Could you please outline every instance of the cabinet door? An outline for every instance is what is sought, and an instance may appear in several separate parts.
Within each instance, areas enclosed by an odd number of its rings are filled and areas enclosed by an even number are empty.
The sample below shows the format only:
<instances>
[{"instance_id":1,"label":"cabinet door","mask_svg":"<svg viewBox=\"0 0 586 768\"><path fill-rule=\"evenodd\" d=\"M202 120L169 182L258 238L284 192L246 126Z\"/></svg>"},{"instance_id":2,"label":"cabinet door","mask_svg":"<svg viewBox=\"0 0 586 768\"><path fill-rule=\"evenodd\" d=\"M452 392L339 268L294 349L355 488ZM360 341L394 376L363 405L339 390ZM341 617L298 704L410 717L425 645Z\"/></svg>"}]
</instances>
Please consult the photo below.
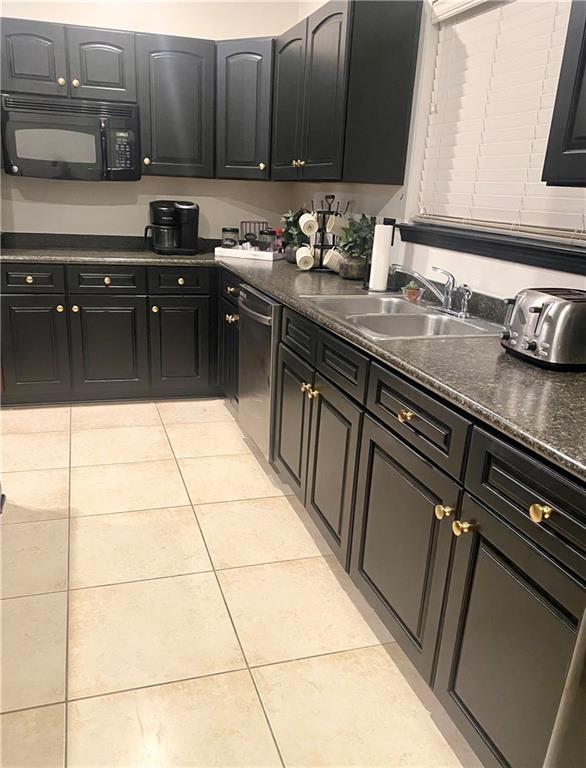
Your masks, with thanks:
<instances>
[{"instance_id":1,"label":"cabinet door","mask_svg":"<svg viewBox=\"0 0 586 768\"><path fill-rule=\"evenodd\" d=\"M583 585L514 528L466 495L461 517L473 526L470 531L456 539L439 660L434 689L441 702L486 766L508 766L515 768L542 766L559 704L575 642L578 622L584 611L586 595Z\"/></svg>"},{"instance_id":2,"label":"cabinet door","mask_svg":"<svg viewBox=\"0 0 586 768\"><path fill-rule=\"evenodd\" d=\"M341 179L344 142L347 81L348 37L348 23L349 5L347 0L336 0L326 4L311 15L308 20L306 64L305 73L303 135L301 152L302 176L306 179Z\"/></svg>"},{"instance_id":3,"label":"cabinet door","mask_svg":"<svg viewBox=\"0 0 586 768\"><path fill-rule=\"evenodd\" d=\"M71 334L72 375L74 391L78 396L93 397L111 396L119 397L146 392L148 385L148 356L146 306L146 297L101 296L76 294L69 297L69 311Z\"/></svg>"},{"instance_id":4,"label":"cabinet door","mask_svg":"<svg viewBox=\"0 0 586 768\"><path fill-rule=\"evenodd\" d=\"M427 681L431 679L452 536L450 526L459 505L460 490L457 484L406 445L391 432L367 416L364 420L360 457L350 572L353 579L393 634L403 649ZM449 514L438 520L435 509L439 504L449 507Z\"/></svg>"},{"instance_id":5,"label":"cabinet door","mask_svg":"<svg viewBox=\"0 0 586 768\"><path fill-rule=\"evenodd\" d=\"M238 402L239 384L239 323L233 319L238 317L236 307L225 299L221 299L219 305L219 384L225 396L233 402Z\"/></svg>"},{"instance_id":6,"label":"cabinet door","mask_svg":"<svg viewBox=\"0 0 586 768\"><path fill-rule=\"evenodd\" d=\"M290 180L299 178L300 171L296 164L301 158L301 144L303 113L303 99L307 25L306 18L275 40L275 64L273 88L273 145L271 167L271 179Z\"/></svg>"},{"instance_id":7,"label":"cabinet door","mask_svg":"<svg viewBox=\"0 0 586 768\"><path fill-rule=\"evenodd\" d=\"M542 179L549 185L560 186L586 186L586 4L580 0L573 1L551 126Z\"/></svg>"},{"instance_id":8,"label":"cabinet door","mask_svg":"<svg viewBox=\"0 0 586 768\"><path fill-rule=\"evenodd\" d=\"M143 156L143 175L209 177L213 176L214 126L214 79L215 45L212 41L142 34L137 34L136 39L138 79L138 99L140 111L141 137Z\"/></svg>"},{"instance_id":9,"label":"cabinet door","mask_svg":"<svg viewBox=\"0 0 586 768\"><path fill-rule=\"evenodd\" d=\"M102 99L112 101L136 101L136 79L134 33L82 27L66 27L68 56L72 96L78 98Z\"/></svg>"},{"instance_id":10,"label":"cabinet door","mask_svg":"<svg viewBox=\"0 0 586 768\"><path fill-rule=\"evenodd\" d=\"M4 388L2 398L5 403L38 402L67 398L70 391L70 380L67 323L67 315L64 309L65 295L31 295L27 296L2 296L2 361Z\"/></svg>"},{"instance_id":11,"label":"cabinet door","mask_svg":"<svg viewBox=\"0 0 586 768\"><path fill-rule=\"evenodd\" d=\"M308 467L306 507L345 568L349 551L349 540L354 491L354 480L357 463L357 454L362 417L361 410L336 387L317 373L315 380L315 388L320 394L314 399L312 408Z\"/></svg>"},{"instance_id":12,"label":"cabinet door","mask_svg":"<svg viewBox=\"0 0 586 768\"><path fill-rule=\"evenodd\" d=\"M210 366L209 297L187 296L183 297L151 297L150 302L150 326L152 381L153 387L160 392L193 391L208 389L210 382Z\"/></svg>"},{"instance_id":13,"label":"cabinet door","mask_svg":"<svg viewBox=\"0 0 586 768\"><path fill-rule=\"evenodd\" d=\"M284 474L284 480L289 484L300 499L305 500L309 430L310 424L311 402L301 385L313 385L314 369L280 343L279 348L277 375L277 386L275 414L274 462L277 469Z\"/></svg>"},{"instance_id":14,"label":"cabinet door","mask_svg":"<svg viewBox=\"0 0 586 768\"><path fill-rule=\"evenodd\" d=\"M63 26L46 22L11 19L2 19L2 90L6 91L47 95L67 95L67 76L65 45L65 31Z\"/></svg>"},{"instance_id":15,"label":"cabinet door","mask_svg":"<svg viewBox=\"0 0 586 768\"><path fill-rule=\"evenodd\" d=\"M273 40L264 38L221 42L217 43L217 92L216 149L216 176L224 178L251 179L269 179L271 108L272 66Z\"/></svg>"}]
</instances>

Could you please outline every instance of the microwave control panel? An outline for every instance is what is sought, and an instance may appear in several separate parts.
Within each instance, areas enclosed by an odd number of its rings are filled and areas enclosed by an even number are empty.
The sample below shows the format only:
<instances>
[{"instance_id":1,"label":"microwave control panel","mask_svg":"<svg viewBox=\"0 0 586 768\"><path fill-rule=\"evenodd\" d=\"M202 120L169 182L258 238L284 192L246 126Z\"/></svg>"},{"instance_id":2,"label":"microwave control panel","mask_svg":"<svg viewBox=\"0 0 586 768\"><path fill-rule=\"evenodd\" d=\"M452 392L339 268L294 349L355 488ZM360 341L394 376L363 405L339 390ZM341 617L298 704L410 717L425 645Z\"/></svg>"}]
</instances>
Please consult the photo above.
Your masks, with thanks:
<instances>
[{"instance_id":1,"label":"microwave control panel","mask_svg":"<svg viewBox=\"0 0 586 768\"><path fill-rule=\"evenodd\" d=\"M134 142L132 132L128 130L120 130L114 129L111 131L110 154L110 161L109 165L112 170L117 170L130 169L133 164L133 154Z\"/></svg>"}]
</instances>

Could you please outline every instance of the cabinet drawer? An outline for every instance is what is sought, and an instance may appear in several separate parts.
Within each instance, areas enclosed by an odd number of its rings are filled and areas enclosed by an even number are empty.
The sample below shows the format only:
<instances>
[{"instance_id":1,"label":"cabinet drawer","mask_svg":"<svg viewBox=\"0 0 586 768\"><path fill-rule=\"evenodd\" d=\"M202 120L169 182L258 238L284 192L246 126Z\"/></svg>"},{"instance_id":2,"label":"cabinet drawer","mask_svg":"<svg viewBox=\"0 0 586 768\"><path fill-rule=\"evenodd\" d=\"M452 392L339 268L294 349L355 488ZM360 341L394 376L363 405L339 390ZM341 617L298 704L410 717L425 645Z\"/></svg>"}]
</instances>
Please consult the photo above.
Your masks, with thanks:
<instances>
[{"instance_id":1,"label":"cabinet drawer","mask_svg":"<svg viewBox=\"0 0 586 768\"><path fill-rule=\"evenodd\" d=\"M316 368L329 378L347 393L361 403L365 402L368 371L368 358L361 354L346 343L323 331L318 331Z\"/></svg>"},{"instance_id":2,"label":"cabinet drawer","mask_svg":"<svg viewBox=\"0 0 586 768\"><path fill-rule=\"evenodd\" d=\"M288 309L284 309L283 313L281 335L281 339L286 345L305 359L315 365L317 353L317 341L318 329L315 324L292 311Z\"/></svg>"},{"instance_id":3,"label":"cabinet drawer","mask_svg":"<svg viewBox=\"0 0 586 768\"><path fill-rule=\"evenodd\" d=\"M541 546L586 579L586 488L563 476L543 462L478 428L474 428L465 481L467 489L533 539ZM529 511L532 505L541 505L534 508L534 514L543 514L541 522L533 522Z\"/></svg>"},{"instance_id":4,"label":"cabinet drawer","mask_svg":"<svg viewBox=\"0 0 586 768\"><path fill-rule=\"evenodd\" d=\"M88 265L86 266L67 266L67 284L69 292L103 293L107 291L114 291L127 294L146 294L146 279L145 268L140 266L98 265Z\"/></svg>"},{"instance_id":5,"label":"cabinet drawer","mask_svg":"<svg viewBox=\"0 0 586 768\"><path fill-rule=\"evenodd\" d=\"M223 270L221 277L221 296L236 305L238 300L240 285L240 279Z\"/></svg>"},{"instance_id":6,"label":"cabinet drawer","mask_svg":"<svg viewBox=\"0 0 586 768\"><path fill-rule=\"evenodd\" d=\"M198 267L172 266L168 267L148 267L148 289L150 294L210 294L210 277L208 268Z\"/></svg>"},{"instance_id":7,"label":"cabinet drawer","mask_svg":"<svg viewBox=\"0 0 586 768\"><path fill-rule=\"evenodd\" d=\"M407 442L434 461L437 465L454 477L459 478L462 472L467 439L471 426L470 422L433 398L382 367L371 365L367 402L367 409L389 426Z\"/></svg>"},{"instance_id":8,"label":"cabinet drawer","mask_svg":"<svg viewBox=\"0 0 586 768\"><path fill-rule=\"evenodd\" d=\"M63 267L46 264L3 264L2 268L1 289L3 293L61 293L65 290Z\"/></svg>"}]
</instances>

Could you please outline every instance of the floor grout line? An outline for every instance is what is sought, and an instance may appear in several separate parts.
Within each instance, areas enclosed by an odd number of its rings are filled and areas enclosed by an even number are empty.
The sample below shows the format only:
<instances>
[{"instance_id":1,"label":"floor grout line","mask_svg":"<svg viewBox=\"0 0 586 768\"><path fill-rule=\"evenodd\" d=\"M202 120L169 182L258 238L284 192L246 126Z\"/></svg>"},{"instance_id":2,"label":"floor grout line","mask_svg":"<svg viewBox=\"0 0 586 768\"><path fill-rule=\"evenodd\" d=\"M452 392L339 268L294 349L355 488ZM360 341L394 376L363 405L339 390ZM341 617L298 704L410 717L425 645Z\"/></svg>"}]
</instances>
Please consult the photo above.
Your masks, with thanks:
<instances>
[{"instance_id":1,"label":"floor grout line","mask_svg":"<svg viewBox=\"0 0 586 768\"><path fill-rule=\"evenodd\" d=\"M69 686L69 622L70 600L70 573L71 551L71 454L72 447L71 442L72 411L70 408L70 416L69 423L70 429L69 433L70 437L69 441L68 496L67 538L67 565L66 582L67 586L66 609L65 662L65 669L64 694L65 702L68 700ZM63 764L64 768L67 768L68 762L68 729L69 725L68 718L68 705L65 703L64 710L64 731Z\"/></svg>"},{"instance_id":2,"label":"floor grout line","mask_svg":"<svg viewBox=\"0 0 586 768\"><path fill-rule=\"evenodd\" d=\"M282 766L285 768L285 764L281 750L275 735L274 731L250 668L246 654L220 582L209 547L193 504L192 505L192 511L208 556L213 569L214 576L227 614L237 641L252 684L256 692L258 700ZM184 486L189 498L191 499L188 488L182 473L179 464L176 459L177 464Z\"/></svg>"}]
</instances>

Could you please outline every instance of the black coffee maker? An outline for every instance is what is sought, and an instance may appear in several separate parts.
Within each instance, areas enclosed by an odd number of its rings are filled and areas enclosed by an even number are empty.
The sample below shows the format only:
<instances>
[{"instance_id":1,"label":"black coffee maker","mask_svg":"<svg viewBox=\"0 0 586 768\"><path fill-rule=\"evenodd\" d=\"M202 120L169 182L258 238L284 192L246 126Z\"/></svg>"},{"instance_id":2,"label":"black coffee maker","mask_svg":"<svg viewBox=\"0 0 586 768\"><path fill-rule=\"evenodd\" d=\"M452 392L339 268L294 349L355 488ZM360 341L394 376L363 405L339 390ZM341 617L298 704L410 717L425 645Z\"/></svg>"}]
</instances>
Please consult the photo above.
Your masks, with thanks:
<instances>
[{"instance_id":1,"label":"black coffee maker","mask_svg":"<svg viewBox=\"0 0 586 768\"><path fill-rule=\"evenodd\" d=\"M145 229L145 244L156 253L163 255L169 254L192 255L197 253L199 210L198 204L188 201L157 200L149 202L150 216L150 223Z\"/></svg>"}]
</instances>

